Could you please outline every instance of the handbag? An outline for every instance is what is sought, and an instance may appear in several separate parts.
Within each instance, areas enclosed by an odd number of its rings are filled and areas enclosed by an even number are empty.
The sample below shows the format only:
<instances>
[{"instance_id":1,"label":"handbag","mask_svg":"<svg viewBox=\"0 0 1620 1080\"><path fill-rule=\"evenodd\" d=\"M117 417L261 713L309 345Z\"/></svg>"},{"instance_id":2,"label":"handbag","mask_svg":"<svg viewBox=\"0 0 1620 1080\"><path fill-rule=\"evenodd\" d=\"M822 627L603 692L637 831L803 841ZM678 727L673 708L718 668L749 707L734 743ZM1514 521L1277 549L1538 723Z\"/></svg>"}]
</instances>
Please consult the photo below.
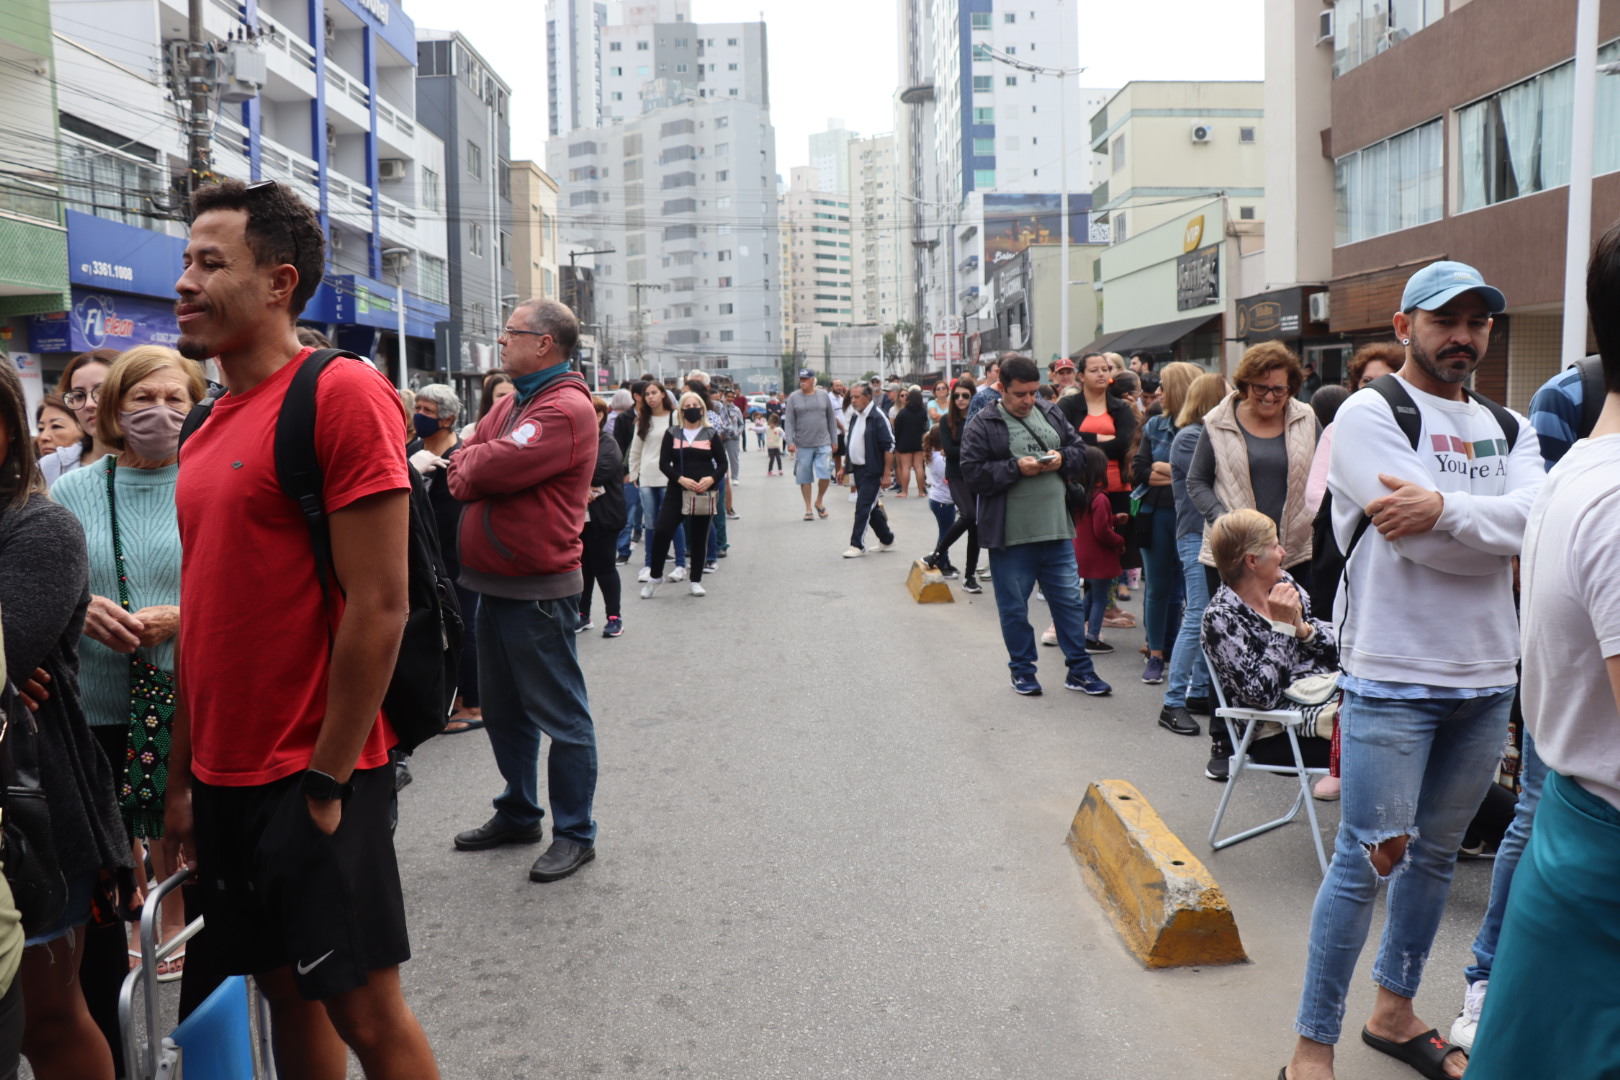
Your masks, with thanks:
<instances>
[{"instance_id":1,"label":"handbag","mask_svg":"<svg viewBox=\"0 0 1620 1080\"><path fill-rule=\"evenodd\" d=\"M26 934L35 935L55 925L67 904L67 884L61 871L39 761L38 746L39 730L35 718L8 681L0 689L0 783L0 852L3 857L4 873Z\"/></svg>"},{"instance_id":2,"label":"handbag","mask_svg":"<svg viewBox=\"0 0 1620 1080\"><path fill-rule=\"evenodd\" d=\"M127 747L123 776L119 789L119 806L129 832L136 837L159 838L163 835L164 797L172 738L172 721L176 701L173 675L141 659L137 653L130 656L130 699ZM127 573L118 530L115 493L115 458L107 457L107 489L120 604L127 611L133 611L129 595Z\"/></svg>"},{"instance_id":3,"label":"handbag","mask_svg":"<svg viewBox=\"0 0 1620 1080\"><path fill-rule=\"evenodd\" d=\"M1332 738L1343 695L1338 686L1338 672L1302 677L1289 685L1283 692L1286 699L1298 705L1310 724L1310 732L1321 738Z\"/></svg>"},{"instance_id":4,"label":"handbag","mask_svg":"<svg viewBox=\"0 0 1620 1080\"><path fill-rule=\"evenodd\" d=\"M717 511L717 492L712 489L705 492L695 492L688 489L682 489L682 498L681 507L683 515L692 516L713 516Z\"/></svg>"}]
</instances>

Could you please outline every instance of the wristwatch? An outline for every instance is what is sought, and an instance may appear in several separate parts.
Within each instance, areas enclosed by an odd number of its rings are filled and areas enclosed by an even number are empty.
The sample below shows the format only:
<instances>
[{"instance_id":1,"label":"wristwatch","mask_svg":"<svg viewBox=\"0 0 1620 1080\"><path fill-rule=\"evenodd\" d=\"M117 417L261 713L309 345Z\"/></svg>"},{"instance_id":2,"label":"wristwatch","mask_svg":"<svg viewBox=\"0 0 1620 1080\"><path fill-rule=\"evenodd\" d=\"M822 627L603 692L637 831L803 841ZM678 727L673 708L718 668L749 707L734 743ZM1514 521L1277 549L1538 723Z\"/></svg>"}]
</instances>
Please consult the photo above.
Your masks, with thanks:
<instances>
[{"instance_id":1,"label":"wristwatch","mask_svg":"<svg viewBox=\"0 0 1620 1080\"><path fill-rule=\"evenodd\" d=\"M346 800L352 793L353 787L352 783L339 783L335 777L312 768L304 772L301 785L302 792L310 798L323 801Z\"/></svg>"}]
</instances>

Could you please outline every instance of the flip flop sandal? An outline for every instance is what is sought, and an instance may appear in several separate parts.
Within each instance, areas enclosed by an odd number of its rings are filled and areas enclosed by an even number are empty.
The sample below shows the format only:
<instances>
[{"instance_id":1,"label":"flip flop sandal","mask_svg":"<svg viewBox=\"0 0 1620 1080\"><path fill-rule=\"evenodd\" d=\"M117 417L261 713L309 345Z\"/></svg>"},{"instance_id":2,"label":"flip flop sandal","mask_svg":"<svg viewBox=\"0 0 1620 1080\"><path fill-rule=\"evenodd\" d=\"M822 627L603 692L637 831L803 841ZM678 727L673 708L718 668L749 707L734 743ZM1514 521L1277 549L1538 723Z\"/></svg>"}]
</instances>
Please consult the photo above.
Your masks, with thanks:
<instances>
[{"instance_id":1,"label":"flip flop sandal","mask_svg":"<svg viewBox=\"0 0 1620 1080\"><path fill-rule=\"evenodd\" d=\"M808 521L814 520L814 514L807 511L804 515L803 520Z\"/></svg>"},{"instance_id":2,"label":"flip flop sandal","mask_svg":"<svg viewBox=\"0 0 1620 1080\"><path fill-rule=\"evenodd\" d=\"M821 519L825 519L828 518L828 511L823 507L817 507L816 512Z\"/></svg>"},{"instance_id":3,"label":"flip flop sandal","mask_svg":"<svg viewBox=\"0 0 1620 1080\"><path fill-rule=\"evenodd\" d=\"M173 982L182 978L184 972L185 950L182 949L171 957L159 963L158 968L157 981L161 983Z\"/></svg>"},{"instance_id":4,"label":"flip flop sandal","mask_svg":"<svg viewBox=\"0 0 1620 1080\"><path fill-rule=\"evenodd\" d=\"M1445 1059L1453 1052L1462 1052L1463 1048L1442 1038L1435 1028L1404 1042L1397 1042L1376 1036L1364 1027L1362 1033L1362 1041L1370 1047L1408 1065L1421 1075L1431 1080L1449 1080L1444 1068Z\"/></svg>"},{"instance_id":5,"label":"flip flop sandal","mask_svg":"<svg viewBox=\"0 0 1620 1080\"><path fill-rule=\"evenodd\" d=\"M485 720L473 718L458 718L449 721L441 734L459 734L485 727ZM460 727L452 727L455 723L465 725Z\"/></svg>"}]
</instances>

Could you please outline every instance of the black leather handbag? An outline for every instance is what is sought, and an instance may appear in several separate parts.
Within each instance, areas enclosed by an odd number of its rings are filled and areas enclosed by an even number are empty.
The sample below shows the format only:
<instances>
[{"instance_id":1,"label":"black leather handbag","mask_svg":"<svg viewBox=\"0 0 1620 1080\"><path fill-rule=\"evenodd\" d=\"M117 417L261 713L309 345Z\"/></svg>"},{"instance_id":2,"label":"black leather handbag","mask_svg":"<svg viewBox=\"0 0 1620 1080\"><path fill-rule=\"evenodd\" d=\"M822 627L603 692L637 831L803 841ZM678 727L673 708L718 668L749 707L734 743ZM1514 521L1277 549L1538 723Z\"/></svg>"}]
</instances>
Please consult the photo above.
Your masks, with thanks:
<instances>
[{"instance_id":1,"label":"black leather handbag","mask_svg":"<svg viewBox=\"0 0 1620 1080\"><path fill-rule=\"evenodd\" d=\"M39 761L37 721L10 683L6 683L0 697L4 720L0 728L0 859L26 934L33 936L51 927L61 916L67 904L67 885L60 867Z\"/></svg>"}]
</instances>

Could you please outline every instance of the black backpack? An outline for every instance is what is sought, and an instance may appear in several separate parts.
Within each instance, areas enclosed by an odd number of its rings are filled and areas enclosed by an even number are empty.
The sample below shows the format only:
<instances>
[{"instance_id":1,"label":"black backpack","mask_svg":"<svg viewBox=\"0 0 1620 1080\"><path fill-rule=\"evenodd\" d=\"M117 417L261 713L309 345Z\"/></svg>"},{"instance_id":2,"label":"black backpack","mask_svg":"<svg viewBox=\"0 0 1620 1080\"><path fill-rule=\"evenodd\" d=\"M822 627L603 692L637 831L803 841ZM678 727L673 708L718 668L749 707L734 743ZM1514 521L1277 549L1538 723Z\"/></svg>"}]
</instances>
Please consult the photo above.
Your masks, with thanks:
<instances>
[{"instance_id":1,"label":"black backpack","mask_svg":"<svg viewBox=\"0 0 1620 1080\"><path fill-rule=\"evenodd\" d=\"M407 754L445 728L457 689L464 623L458 600L440 551L435 520L424 481L415 468L410 468L408 567L408 617L393 673L382 706L398 739L397 750ZM325 366L338 357L362 359L352 352L325 348L309 355L294 375L279 413L274 443L276 469L282 491L301 508L309 533L323 599L333 572L329 525L322 501L323 479L315 453L316 383ZM207 420L214 399L208 399L190 411L181 430L181 444Z\"/></svg>"},{"instance_id":2,"label":"black backpack","mask_svg":"<svg viewBox=\"0 0 1620 1080\"><path fill-rule=\"evenodd\" d=\"M1602 366L1601 355L1589 355L1576 362L1575 367L1579 370L1583 393L1581 420L1576 432L1577 439L1588 437L1595 426L1605 404L1608 391Z\"/></svg>"},{"instance_id":3,"label":"black backpack","mask_svg":"<svg viewBox=\"0 0 1620 1080\"><path fill-rule=\"evenodd\" d=\"M1333 529L1333 494L1327 490L1313 522L1313 552L1310 571L1311 585L1309 592L1312 610L1330 619L1348 559L1372 521L1364 512L1356 525L1347 548L1341 553ZM1406 389L1403 381L1392 375L1383 375L1368 385L1388 403L1401 430L1414 450L1418 449L1421 436L1421 414ZM1491 412L1503 432L1510 450L1515 446L1519 432L1519 422L1508 410L1487 398L1465 389L1465 394Z\"/></svg>"}]
</instances>

